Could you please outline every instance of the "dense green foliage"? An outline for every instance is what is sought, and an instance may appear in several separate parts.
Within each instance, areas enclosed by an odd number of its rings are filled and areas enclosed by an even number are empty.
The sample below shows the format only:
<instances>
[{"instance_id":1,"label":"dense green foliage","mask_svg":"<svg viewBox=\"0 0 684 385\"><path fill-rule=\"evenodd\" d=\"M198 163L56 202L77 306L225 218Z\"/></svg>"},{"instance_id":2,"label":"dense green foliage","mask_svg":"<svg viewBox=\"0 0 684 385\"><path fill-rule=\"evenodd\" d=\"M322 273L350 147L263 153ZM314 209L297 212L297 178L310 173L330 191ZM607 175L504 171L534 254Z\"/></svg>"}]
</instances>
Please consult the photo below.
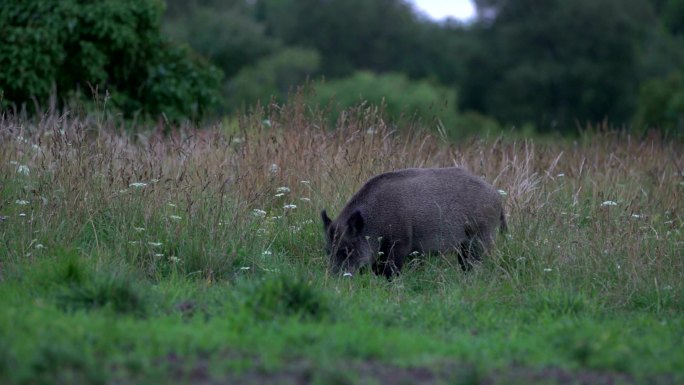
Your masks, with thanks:
<instances>
[{"instance_id":1,"label":"dense green foliage","mask_svg":"<svg viewBox=\"0 0 684 385\"><path fill-rule=\"evenodd\" d=\"M425 83L447 96L439 115L451 137L497 129L573 133L580 127L601 122L639 132L654 128L670 136L684 136L678 91L673 90L684 66L684 0L580 0L576 1L476 0L477 16L468 22L431 20L416 11L408 0L166 0L166 12L160 0L83 2L75 0L13 0L0 10L0 20L6 29L0 39L0 84L3 108L15 104L33 106L32 99L45 106L53 93L61 106L75 98L102 101L108 92L110 105L130 116L140 112L174 118L240 114L260 102L285 101L290 90L308 81L317 95L343 95L347 91L330 88L360 86L358 73L401 82L390 89L424 89ZM406 103L406 95L387 93L381 95L389 106L406 106L400 113L391 108L390 120L412 115L427 116L421 105L431 104L434 99ZM325 107L332 101L311 98ZM337 105L349 106L347 98Z\"/></svg>"},{"instance_id":2,"label":"dense green foliage","mask_svg":"<svg viewBox=\"0 0 684 385\"><path fill-rule=\"evenodd\" d=\"M3 107L28 104L33 108L32 99L45 109L49 96L55 96L60 104L81 94L87 100L93 98L109 98L113 106L129 116L140 112L153 115L163 114L170 118L200 118L216 101L220 73L184 47L172 44L161 35L160 27L163 3L156 0L134 1L100 1L96 2L41 0L18 1L12 0L0 7L0 25L4 26L0 40L0 90Z\"/></svg>"},{"instance_id":3,"label":"dense green foliage","mask_svg":"<svg viewBox=\"0 0 684 385\"><path fill-rule=\"evenodd\" d=\"M433 124L432 120L435 116L439 117L445 125L450 126L454 124L457 118L454 109L456 102L456 96L454 91L444 87L436 86L424 81L410 81L404 74L388 74L377 76L370 72L358 72L351 76L321 84L316 87L316 93L311 97L312 103L324 105L327 101L333 101L337 112L341 111L365 102L377 106L383 106L388 116L399 118L405 113L409 113L403 118L421 118L425 125Z\"/></svg>"},{"instance_id":4,"label":"dense green foliage","mask_svg":"<svg viewBox=\"0 0 684 385\"><path fill-rule=\"evenodd\" d=\"M559 127L571 127L577 118L581 122L606 120L619 124L627 121L633 108L637 73L634 49L636 16L628 13L631 7L618 0L544 1L545 2L520 0L512 2L487 1L487 6L496 8L496 18L489 26L481 25L476 28L480 43L477 50L470 59L472 77L465 80L463 96L465 106L482 110L504 121L519 124L532 121L539 129L550 130Z\"/></svg>"},{"instance_id":5,"label":"dense green foliage","mask_svg":"<svg viewBox=\"0 0 684 385\"><path fill-rule=\"evenodd\" d=\"M226 96L226 108L240 108L244 110L258 102L266 103L273 97L281 102L293 87L306 81L309 76L317 72L319 67L320 59L319 53L313 50L297 48L287 48L278 51L257 61L251 66L244 67L231 79L226 82L224 89Z\"/></svg>"},{"instance_id":6,"label":"dense green foliage","mask_svg":"<svg viewBox=\"0 0 684 385\"><path fill-rule=\"evenodd\" d=\"M656 125L669 133L675 134L684 132L684 72L674 72L666 78L656 78L648 81L643 84L639 95L640 96L639 107L637 115L637 122L639 126L646 126L650 124Z\"/></svg>"},{"instance_id":7,"label":"dense green foliage","mask_svg":"<svg viewBox=\"0 0 684 385\"><path fill-rule=\"evenodd\" d=\"M601 121L638 130L657 128L674 135L683 134L676 122L681 119L681 113L669 106L678 104L676 98L663 103L663 94L655 96L648 85L670 81L678 69L684 66L684 41L681 18L684 1L615 0L547 1L542 3L526 0L505 1L493 0L475 1L479 15L467 25L452 21L437 23L421 16L404 0L305 0L260 0L253 3L236 0L228 2L205 0L188 3L170 0L166 24L175 30L174 37L183 38L181 31L194 31L185 38L195 49L212 58L226 71L228 85L241 67L249 67L250 78L272 78L273 70L257 63L265 56L289 47L303 47L318 52L321 64L307 74L315 81L321 75L326 77L325 94L335 84L342 86L355 83L358 71L405 74L405 82L429 81L436 86L448 88L458 94L458 103L449 106L451 115L484 116L502 126L533 127L539 131L573 132L580 126ZM249 92L249 98L242 95L239 87L224 87L227 110L253 104L255 97L263 101L272 95L282 101L287 87L266 86L261 92ZM402 104L399 94L384 94L387 104ZM462 126L453 125L452 131L462 132ZM405 110L404 115L414 114L416 110ZM225 51L233 52L225 57L218 54ZM237 83L245 82L243 73ZM638 112L646 108L649 114Z\"/></svg>"}]
</instances>

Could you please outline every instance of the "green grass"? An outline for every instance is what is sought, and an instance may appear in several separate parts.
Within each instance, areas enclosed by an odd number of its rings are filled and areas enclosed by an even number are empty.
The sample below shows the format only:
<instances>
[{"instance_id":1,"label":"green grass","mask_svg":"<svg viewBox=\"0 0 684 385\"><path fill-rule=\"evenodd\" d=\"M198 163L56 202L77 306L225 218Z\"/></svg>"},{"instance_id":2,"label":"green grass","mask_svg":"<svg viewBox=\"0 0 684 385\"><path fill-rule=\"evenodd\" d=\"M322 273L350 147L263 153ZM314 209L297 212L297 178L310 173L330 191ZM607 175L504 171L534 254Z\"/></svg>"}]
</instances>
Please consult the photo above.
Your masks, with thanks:
<instances>
[{"instance_id":1,"label":"green grass","mask_svg":"<svg viewBox=\"0 0 684 385\"><path fill-rule=\"evenodd\" d=\"M680 372L684 357L681 344L684 335L684 319L677 309L664 310L659 314L637 308L616 310L603 300L560 287L553 277L545 288L532 288L523 293L511 286L488 287L482 281L498 278L492 266L485 266L471 277L450 277L451 282L439 287L432 282L433 271L421 267L393 282L367 275L354 280L331 278L326 281L322 270L307 271L283 264L281 273L245 272L215 284L181 278L167 278L160 282L149 282L107 267L99 271L75 266L73 258L21 266L0 286L0 325L4 346L2 358L3 378L17 383L74 381L96 383L124 380L148 381L174 377L176 369L191 373L198 359L210 367L209 373L220 380L227 373L239 373L257 368L277 373L298 360L310 362L315 371L344 371L347 362L363 361L387 363L403 367L433 367L444 361L472 365L485 376L490 371L516 364L531 368L555 367L575 370L626 373L641 379Z\"/></svg>"},{"instance_id":2,"label":"green grass","mask_svg":"<svg viewBox=\"0 0 684 385\"><path fill-rule=\"evenodd\" d=\"M0 298L0 384L104 383L437 383L676 383L684 381L684 277L682 203L684 154L679 144L642 141L613 134L593 134L575 143L536 143L503 138L448 145L422 132L385 135L387 128L370 112L331 133L317 127L323 119L286 106L269 116L274 128L264 128L257 116L244 121L237 142L216 129L199 132L186 131L166 137L150 134L135 139L86 121L48 117L39 122L0 121ZM476 269L464 274L451 256L418 257L393 282L367 273L344 279L327 274L318 209L336 213L368 176L398 167L450 165L455 162L466 166L504 190L510 233L498 238L495 249ZM377 126L379 132L370 136L363 127ZM29 174L16 170L26 164Z\"/></svg>"}]
</instances>

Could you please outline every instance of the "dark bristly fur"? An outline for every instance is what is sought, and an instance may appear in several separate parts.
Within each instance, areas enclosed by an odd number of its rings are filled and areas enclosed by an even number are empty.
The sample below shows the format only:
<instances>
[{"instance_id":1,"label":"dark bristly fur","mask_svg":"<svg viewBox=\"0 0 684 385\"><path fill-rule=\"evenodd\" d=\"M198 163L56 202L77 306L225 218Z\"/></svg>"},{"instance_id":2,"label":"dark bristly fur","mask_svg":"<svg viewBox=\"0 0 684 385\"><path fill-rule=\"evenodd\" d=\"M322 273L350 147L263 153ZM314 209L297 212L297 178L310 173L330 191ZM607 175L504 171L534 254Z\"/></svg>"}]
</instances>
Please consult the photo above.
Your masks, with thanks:
<instances>
[{"instance_id":1,"label":"dark bristly fur","mask_svg":"<svg viewBox=\"0 0 684 385\"><path fill-rule=\"evenodd\" d=\"M352 272L363 266L370 266L375 273L389 277L400 271L407 256L414 252L423 253L435 252L456 254L464 270L469 268L473 260L478 260L491 247L498 227L504 232L507 227L500 194L489 183L459 167L443 168L406 169L381 174L370 179L350 200L335 221L330 219L324 209L321 213L327 242L327 251L330 256L330 266L334 273Z\"/></svg>"}]
</instances>

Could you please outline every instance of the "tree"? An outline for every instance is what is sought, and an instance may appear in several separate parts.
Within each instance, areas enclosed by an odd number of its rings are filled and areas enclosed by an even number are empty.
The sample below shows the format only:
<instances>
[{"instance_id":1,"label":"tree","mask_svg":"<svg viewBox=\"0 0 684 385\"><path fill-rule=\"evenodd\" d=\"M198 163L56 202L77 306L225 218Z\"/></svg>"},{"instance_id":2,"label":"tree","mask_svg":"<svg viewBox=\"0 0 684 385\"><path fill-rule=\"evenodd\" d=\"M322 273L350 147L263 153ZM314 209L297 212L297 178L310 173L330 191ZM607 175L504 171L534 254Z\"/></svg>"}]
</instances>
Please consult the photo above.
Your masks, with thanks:
<instances>
[{"instance_id":1,"label":"tree","mask_svg":"<svg viewBox=\"0 0 684 385\"><path fill-rule=\"evenodd\" d=\"M166 34L178 41L187 42L196 51L221 68L226 78L234 76L242 68L282 48L280 42L265 35L265 27L254 20L249 14L249 10L236 5L232 8L210 8L206 5L190 9L184 14L165 21L164 30Z\"/></svg>"},{"instance_id":2,"label":"tree","mask_svg":"<svg viewBox=\"0 0 684 385\"><path fill-rule=\"evenodd\" d=\"M417 17L407 2L396 0L258 0L256 7L257 17L266 24L268 33L273 36L282 39L285 44L302 46L316 49L322 56L322 70L327 76L338 77L347 75L358 69L364 69L380 72L390 70L407 59L408 47L419 46L415 44L418 25Z\"/></svg>"},{"instance_id":3,"label":"tree","mask_svg":"<svg viewBox=\"0 0 684 385\"><path fill-rule=\"evenodd\" d=\"M107 0L92 2L73 0L9 0L0 7L0 25L4 26L0 39L0 89L3 107L25 104L34 98L43 104L53 92L61 102L84 94L78 90L96 90L101 93L110 93L113 105L129 116L139 112L151 115L165 114L170 119L186 117L199 119L218 99L218 86L221 76L220 72L184 47L170 43L162 37L159 27L164 4L155 0Z\"/></svg>"},{"instance_id":4,"label":"tree","mask_svg":"<svg viewBox=\"0 0 684 385\"><path fill-rule=\"evenodd\" d=\"M468 73L475 75L465 80L462 92L462 107L481 111L513 124L533 123L542 131L575 129L575 122L608 120L617 124L627 122L635 105L638 73L635 43L642 32L640 19L652 11L647 1L591 0L564 1L560 0L537 1L533 0L477 0L479 21L473 32L478 42L468 54Z\"/></svg>"}]
</instances>

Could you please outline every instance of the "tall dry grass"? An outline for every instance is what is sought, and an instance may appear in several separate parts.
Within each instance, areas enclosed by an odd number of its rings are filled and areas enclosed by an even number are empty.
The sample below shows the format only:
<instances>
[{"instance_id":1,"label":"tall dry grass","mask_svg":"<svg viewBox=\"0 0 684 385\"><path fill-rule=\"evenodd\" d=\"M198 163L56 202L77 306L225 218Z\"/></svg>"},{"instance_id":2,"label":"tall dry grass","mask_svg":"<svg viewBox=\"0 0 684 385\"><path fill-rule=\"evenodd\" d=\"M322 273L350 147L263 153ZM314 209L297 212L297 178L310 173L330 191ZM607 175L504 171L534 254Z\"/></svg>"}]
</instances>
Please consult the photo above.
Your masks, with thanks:
<instances>
[{"instance_id":1,"label":"tall dry grass","mask_svg":"<svg viewBox=\"0 0 684 385\"><path fill-rule=\"evenodd\" d=\"M347 111L332 129L324 112L308 110L301 102L259 110L241 120L235 129L216 125L199 130L180 128L165 132L155 127L137 135L128 133L111 121L50 115L34 121L4 115L0 121L0 157L2 264L50 256L50 251L60 247L78 247L84 254L125 261L151 277L174 271L213 279L244 267L267 268L273 259L283 263L300 263L323 271L322 242L318 213L323 207L335 214L366 179L380 172L407 167L463 166L491 182L504 193L511 234L500 239L490 261L491 272L518 291L537 285L559 285L568 290L580 290L607 298L607 303L665 307L683 303L681 282L684 274L682 224L684 180L684 155L681 144L664 142L654 138L638 139L616 132L586 133L577 140L542 141L502 138L448 143L440 134L410 128L396 131L374 106Z\"/></svg>"}]
</instances>

